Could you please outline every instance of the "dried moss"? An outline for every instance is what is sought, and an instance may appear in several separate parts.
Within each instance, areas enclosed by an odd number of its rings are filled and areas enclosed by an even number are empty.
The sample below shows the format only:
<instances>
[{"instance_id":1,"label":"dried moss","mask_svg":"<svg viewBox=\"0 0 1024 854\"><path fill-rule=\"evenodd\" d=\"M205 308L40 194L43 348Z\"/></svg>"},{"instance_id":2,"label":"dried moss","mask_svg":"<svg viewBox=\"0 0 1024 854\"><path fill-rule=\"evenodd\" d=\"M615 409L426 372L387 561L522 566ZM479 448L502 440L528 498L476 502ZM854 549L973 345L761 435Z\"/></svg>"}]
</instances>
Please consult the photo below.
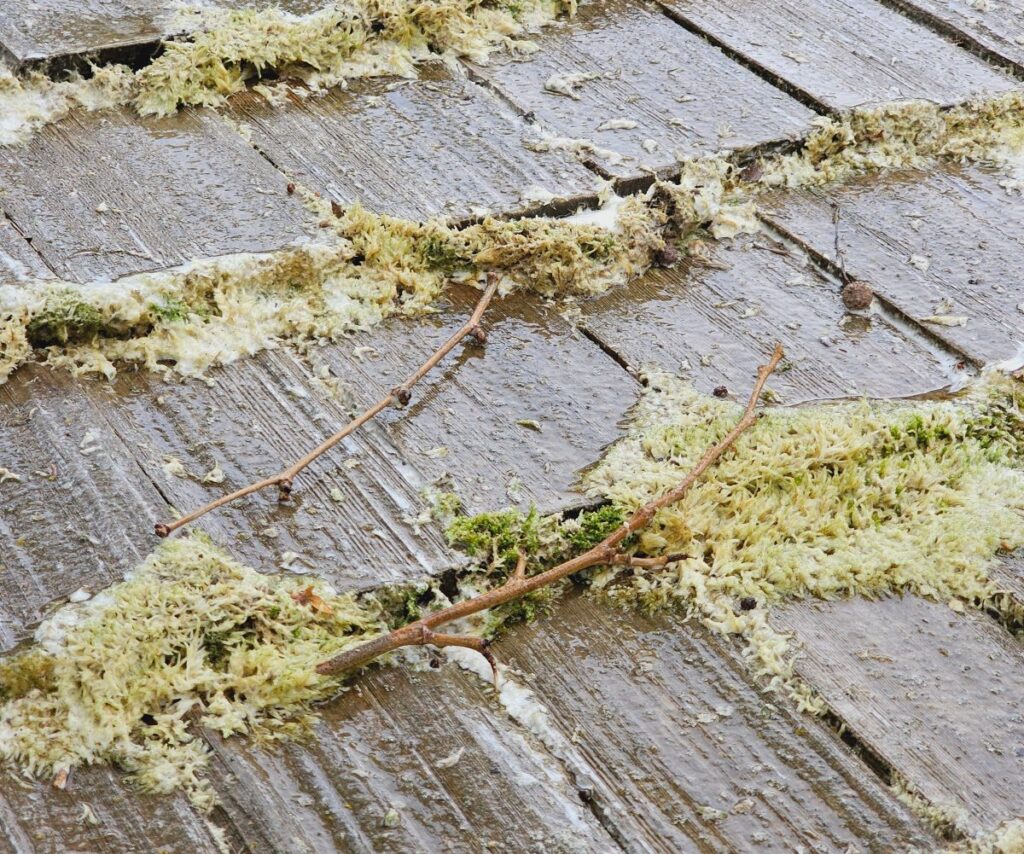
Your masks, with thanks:
<instances>
[{"instance_id":1,"label":"dried moss","mask_svg":"<svg viewBox=\"0 0 1024 854\"><path fill-rule=\"evenodd\" d=\"M1024 409L1024 383L991 371L979 385L959 399L939 402L865 402L793 409L771 408L679 503L660 512L650 527L638 536L637 549L648 556L677 551L691 556L661 571L626 573L607 570L596 584L610 598L651 608L681 607L720 631L744 635L755 670L781 685L792 677L787 640L769 627L765 608L787 598L865 596L910 592L945 602L955 598L982 606L999 602L986 570L997 553L1024 546L1024 474L1021 470L1021 416ZM672 377L658 376L639 406L631 431L588 476L589 489L627 512L677 484L710 444L720 438L739 416L735 403L702 397ZM754 600L755 609L740 607L743 600ZM797 694L811 708L815 698Z\"/></svg>"},{"instance_id":2,"label":"dried moss","mask_svg":"<svg viewBox=\"0 0 1024 854\"><path fill-rule=\"evenodd\" d=\"M13 654L0 660L0 704L20 698L33 691L47 692L52 689L54 676L54 658L42 650L33 647Z\"/></svg>"},{"instance_id":3,"label":"dried moss","mask_svg":"<svg viewBox=\"0 0 1024 854\"><path fill-rule=\"evenodd\" d=\"M167 115L181 105L214 104L270 70L298 75L317 86L332 86L350 77L410 73L415 63L431 57L464 56L482 59L499 47L530 50L529 44L517 45L515 38L564 14L575 14L575 0L519 0L513 7L470 0L354 0L332 4L305 16L294 16L276 9L198 10L179 23L190 35L165 43L163 53L136 74L134 103L141 114Z\"/></svg>"},{"instance_id":4,"label":"dried moss","mask_svg":"<svg viewBox=\"0 0 1024 854\"><path fill-rule=\"evenodd\" d=\"M303 345L367 328L396 313L413 315L431 310L450 278L473 278L492 271L503 276L503 290L522 289L548 297L599 293L642 274L668 241L701 234L721 238L758 230L755 201L766 189L838 181L867 170L916 165L942 158L1005 162L1024 149L1024 96L1013 93L947 111L915 101L858 111L842 119L821 119L797 153L766 157L753 169L739 169L724 158L712 157L686 163L677 182L659 182L646 194L612 201L614 224L610 229L583 219L528 218L506 221L489 219L460 230L438 221L419 223L373 214L355 205L336 217L327 202L301 187L299 192L336 239L268 253L198 261L183 268L82 285L46 282L0 288L0 312L7 320L0 332L0 382L37 348L48 362L82 372L115 373L115 360L139 361L152 369L199 377L209 368L288 341Z\"/></svg>"},{"instance_id":5,"label":"dried moss","mask_svg":"<svg viewBox=\"0 0 1024 854\"><path fill-rule=\"evenodd\" d=\"M506 290L524 288L547 295L589 293L625 280L646 265L653 245L611 234L598 226L546 219L484 222L461 230L436 222L422 224L374 214L354 205L339 218L321 211L334 226L335 237L328 242L300 245L264 255L239 255L194 262L183 267L84 285L46 281L0 288L0 314L9 319L0 331L0 382L32 354L74 371L115 375L115 361L137 361L151 369L198 377L208 369L287 341L306 345L370 327L393 314L416 315L430 310L453 275L473 278L492 271L503 275Z\"/></svg>"}]
</instances>

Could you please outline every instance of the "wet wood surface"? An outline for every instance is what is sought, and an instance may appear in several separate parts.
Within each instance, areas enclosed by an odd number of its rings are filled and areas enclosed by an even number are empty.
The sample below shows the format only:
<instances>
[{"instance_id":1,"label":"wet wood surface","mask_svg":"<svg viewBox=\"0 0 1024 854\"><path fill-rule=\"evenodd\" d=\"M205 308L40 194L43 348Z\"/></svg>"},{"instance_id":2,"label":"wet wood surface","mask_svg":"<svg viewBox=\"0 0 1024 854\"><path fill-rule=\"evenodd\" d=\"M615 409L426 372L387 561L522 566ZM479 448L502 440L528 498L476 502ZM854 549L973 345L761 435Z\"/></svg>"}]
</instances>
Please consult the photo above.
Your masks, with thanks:
<instances>
[{"instance_id":1,"label":"wet wood surface","mask_svg":"<svg viewBox=\"0 0 1024 854\"><path fill-rule=\"evenodd\" d=\"M1024 771L1024 689L1018 676L1024 663L1024 647L991 617L977 612L959 613L945 604L908 596L871 601L859 599L831 603L803 604L779 611L772 621L795 634L803 652L796 669L820 694L854 735L906 779L912 789L949 815L966 833L992 830L1004 821L1024 815L1024 797L1019 782Z\"/></svg>"},{"instance_id":2,"label":"wet wood surface","mask_svg":"<svg viewBox=\"0 0 1024 854\"><path fill-rule=\"evenodd\" d=\"M469 513L534 503L541 511L552 512L583 504L584 500L574 487L578 471L598 459L604 447L620 435L620 424L639 393L639 386L617 363L558 316L556 309L539 306L536 296L498 298L484 319L488 337L484 348L468 340L414 390L412 402L402 411L390 410L379 418L403 456L427 473L442 491L456 491ZM451 287L449 301L440 314L412 321L394 319L341 345L329 345L318 352L344 384L356 405L366 406L410 374L467 319L480 294L469 286ZM581 387L579 377L593 377L593 382ZM355 349L373 347L370 353Z\"/></svg>"},{"instance_id":3,"label":"wet wood surface","mask_svg":"<svg viewBox=\"0 0 1024 854\"><path fill-rule=\"evenodd\" d=\"M949 2L945 0L889 0L896 6L903 9L909 16L922 19L938 30L944 32L970 49L991 53L994 57L1014 63L1018 69L1024 69L1024 2L1020 0L1001 0L992 3L987 0Z\"/></svg>"},{"instance_id":4,"label":"wet wood surface","mask_svg":"<svg viewBox=\"0 0 1024 854\"><path fill-rule=\"evenodd\" d=\"M57 58L82 53L101 52L154 41L168 31L170 4L167 0L48 0L44 4L33 0L9 0L0 11L0 45L5 51L7 61L17 65L24 62Z\"/></svg>"},{"instance_id":5,"label":"wet wood surface","mask_svg":"<svg viewBox=\"0 0 1024 854\"><path fill-rule=\"evenodd\" d=\"M825 258L833 261L835 234L831 206L838 203L841 213L840 233L849 274L869 282L876 292L906 317L916 320L929 334L948 343L976 363L1006 360L1015 354L1024 339L1024 298L1018 281L1024 261L1024 224L1020 216L1020 195L1006 183L1013 179L1004 172L976 167L947 166L925 172L913 170L870 175L828 190L796 192L774 200L769 218Z\"/></svg>"},{"instance_id":6,"label":"wet wood surface","mask_svg":"<svg viewBox=\"0 0 1024 854\"><path fill-rule=\"evenodd\" d=\"M276 249L307 234L302 224L309 218L297 199L286 195L286 179L223 120L209 111L184 111L168 119L142 120L123 109L89 114L77 113L44 129L24 146L0 148L0 180L8 189L2 200L5 212L53 270L66 279L83 281L169 266L200 257L238 252Z\"/></svg>"},{"instance_id":7,"label":"wet wood surface","mask_svg":"<svg viewBox=\"0 0 1024 854\"><path fill-rule=\"evenodd\" d=\"M576 19L566 26L550 29L535 39L541 50L527 62L498 59L485 66L473 66L473 73L536 122L535 139L556 138L583 140L600 150L583 156L603 173L618 177L641 177L654 171L668 175L677 170L677 159L726 150L740 150L791 137L805 130L815 114L730 59L704 40L675 23L652 3L597 0L581 5ZM607 128L607 122L633 123L631 127ZM571 86L573 76L590 76ZM551 88L567 90L572 94L554 93Z\"/></svg>"},{"instance_id":8,"label":"wet wood surface","mask_svg":"<svg viewBox=\"0 0 1024 854\"><path fill-rule=\"evenodd\" d=\"M567 152L535 153L523 145L534 133L521 117L491 93L440 64L421 66L418 80L383 79L354 82L349 88L318 97L284 96L283 104L273 105L254 92L232 99L229 114L246 128L254 145L289 176L341 203L359 202L371 210L414 219L441 216L456 220L491 212L509 215L556 201L565 207L585 197L593 198L597 178Z\"/></svg>"},{"instance_id":9,"label":"wet wood surface","mask_svg":"<svg viewBox=\"0 0 1024 854\"><path fill-rule=\"evenodd\" d=\"M112 386L99 381L86 386L94 406L102 411L141 472L173 507L184 514L222 495L280 471L349 421L354 414L332 397L329 387L316 382L290 351L274 351L211 373L212 387L201 383L162 383L146 373L122 372ZM435 574L461 562L444 546L437 522L414 522L427 504L422 492L428 482L413 463L401 455L382 430L372 425L351 436L297 477L291 501L280 503L273 488L212 512L193 527L207 531L239 559L262 571L308 573L328 580L338 589L359 589ZM169 461L181 463L186 476L174 475L165 467ZM209 482L213 471L224 476L221 483Z\"/></svg>"},{"instance_id":10,"label":"wet wood surface","mask_svg":"<svg viewBox=\"0 0 1024 854\"><path fill-rule=\"evenodd\" d=\"M783 244L768 232L711 245L705 261L686 259L673 269L654 270L629 285L582 304L581 325L636 371L660 370L689 377L698 391L708 394L721 385L738 400L744 398L759 365L764 363L778 340L786 349L786 358L781 370L771 377L767 387L784 403L843 397L900 397L944 387L956 373L953 360L918 336L901 330L878 314L848 313L842 303L838 281L821 273L797 246Z\"/></svg>"},{"instance_id":11,"label":"wet wood surface","mask_svg":"<svg viewBox=\"0 0 1024 854\"><path fill-rule=\"evenodd\" d=\"M211 824L225 831L224 841L236 852L243 850L241 838L236 835L220 809L208 819L193 809L183 795L159 796L141 794L130 787L120 772L107 768L82 768L73 772L65 789L61 792L45 782L30 782L8 770L0 770L0 852L12 854L65 854L69 852L88 852L92 854L123 854L127 852L195 852L199 854L221 854Z\"/></svg>"},{"instance_id":12,"label":"wet wood surface","mask_svg":"<svg viewBox=\"0 0 1024 854\"><path fill-rule=\"evenodd\" d=\"M3 198L0 194L0 286L18 284L34 279L52 277L52 273L46 266L39 255L33 250L31 245L2 214Z\"/></svg>"},{"instance_id":13,"label":"wet wood surface","mask_svg":"<svg viewBox=\"0 0 1024 854\"><path fill-rule=\"evenodd\" d=\"M151 47L164 36L179 33L180 25L175 22L176 12L183 7L172 0L21 0L6 0L0 11L0 57L15 66L42 61L62 61L87 55L91 58L116 61L140 55L133 50ZM305 14L323 6L322 0L198 0L191 7L277 7L296 14Z\"/></svg>"},{"instance_id":14,"label":"wet wood surface","mask_svg":"<svg viewBox=\"0 0 1024 854\"><path fill-rule=\"evenodd\" d=\"M618 849L579 796L571 777L529 732L518 727L493 700L489 685L449 663L437 671L418 672L392 668L364 675L352 690L322 709L324 716L308 743L260 749L241 739L215 739L215 786L252 851L311 852L447 851L602 852Z\"/></svg>"},{"instance_id":15,"label":"wet wood surface","mask_svg":"<svg viewBox=\"0 0 1024 854\"><path fill-rule=\"evenodd\" d=\"M79 384L68 375L28 366L19 370L0 389L0 464L13 475L0 484L0 651L12 648L59 601L81 588L93 593L117 581L146 554L161 496L136 467L129 450L122 444Z\"/></svg>"},{"instance_id":16,"label":"wet wood surface","mask_svg":"<svg viewBox=\"0 0 1024 854\"><path fill-rule=\"evenodd\" d=\"M794 849L888 851L932 846L928 834L884 786L867 774L834 734L810 718L794 714L780 697L760 693L751 683L746 666L730 645L693 622L644 617L577 596L560 604L556 615L510 633L496 648L498 659L514 664L547 711L547 721L563 736L575 761L590 773L594 801L608 803L612 822L627 841L627 850L790 851Z\"/></svg>"},{"instance_id":17,"label":"wet wood surface","mask_svg":"<svg viewBox=\"0 0 1024 854\"><path fill-rule=\"evenodd\" d=\"M1015 87L1014 80L920 24L874 0L771 0L752 6L744 0L664 0L665 7L680 20L793 90L824 109L840 111L866 104L903 99L926 99L946 106L977 96L1005 91Z\"/></svg>"}]
</instances>

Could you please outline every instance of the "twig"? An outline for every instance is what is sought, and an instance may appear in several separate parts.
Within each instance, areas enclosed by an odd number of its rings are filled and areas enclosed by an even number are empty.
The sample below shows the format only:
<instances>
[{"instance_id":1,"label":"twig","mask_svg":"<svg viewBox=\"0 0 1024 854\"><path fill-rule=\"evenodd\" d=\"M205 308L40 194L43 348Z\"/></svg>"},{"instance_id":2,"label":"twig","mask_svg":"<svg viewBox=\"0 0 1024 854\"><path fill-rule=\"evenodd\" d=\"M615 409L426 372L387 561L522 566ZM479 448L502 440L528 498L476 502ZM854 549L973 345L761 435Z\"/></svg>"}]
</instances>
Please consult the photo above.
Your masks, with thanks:
<instances>
[{"instance_id":1,"label":"twig","mask_svg":"<svg viewBox=\"0 0 1024 854\"><path fill-rule=\"evenodd\" d=\"M742 417L726 436L706 451L702 458L675 488L638 509L626 522L600 543L584 553L537 575L526 577L522 555L516 569L503 585L473 598L457 603L360 645L318 665L317 672L327 675L342 673L366 664L380 656L402 647L429 644L436 646L464 646L486 652L486 642L478 638L433 634L434 628L519 598L573 574L597 565L628 564L639 566L660 566L684 556L676 554L651 559L633 558L621 550L621 543L633 534L647 526L659 510L678 501L756 419L755 408L768 377L784 356L781 345L777 345L768 364L760 367L749 401Z\"/></svg>"},{"instance_id":2,"label":"twig","mask_svg":"<svg viewBox=\"0 0 1024 854\"><path fill-rule=\"evenodd\" d=\"M155 523L155 533L160 537L164 537L219 507L266 488L276 486L279 491L279 500L284 501L291 494L295 477L315 460L390 406L405 406L411 399L411 389L468 335L483 344L486 340L486 334L480 324L481 319L497 290L499 279L495 273L489 273L485 290L469 319L410 376L401 384L393 388L376 403L293 464L276 474L225 495L174 521Z\"/></svg>"},{"instance_id":3,"label":"twig","mask_svg":"<svg viewBox=\"0 0 1024 854\"><path fill-rule=\"evenodd\" d=\"M833 203L834 248L835 262L839 269L839 278L843 285L847 284L850 280L845 267L845 251L842 247L840 232L841 209L838 203Z\"/></svg>"}]
</instances>

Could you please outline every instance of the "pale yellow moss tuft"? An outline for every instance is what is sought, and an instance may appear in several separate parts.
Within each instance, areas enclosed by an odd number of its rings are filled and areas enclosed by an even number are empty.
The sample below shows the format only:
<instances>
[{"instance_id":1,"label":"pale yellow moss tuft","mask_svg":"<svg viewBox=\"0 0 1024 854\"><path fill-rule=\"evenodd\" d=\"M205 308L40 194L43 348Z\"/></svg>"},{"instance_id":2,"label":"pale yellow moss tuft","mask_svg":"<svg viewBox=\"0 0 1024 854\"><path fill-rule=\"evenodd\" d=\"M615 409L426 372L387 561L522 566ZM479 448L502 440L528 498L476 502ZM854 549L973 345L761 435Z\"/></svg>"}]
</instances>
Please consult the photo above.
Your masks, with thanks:
<instances>
[{"instance_id":1,"label":"pale yellow moss tuft","mask_svg":"<svg viewBox=\"0 0 1024 854\"><path fill-rule=\"evenodd\" d=\"M430 58L449 60L462 55L482 62L497 49L527 54L536 48L525 37L559 17L576 13L576 0L517 0L506 4L486 5L474 0L345 0L300 17L275 8L258 10L203 8L182 12L168 28L188 34L165 42L161 54L138 72L119 64L96 67L90 77L56 81L34 71L19 77L0 65L0 146L24 142L41 127L80 107L91 111L130 103L142 115L169 115L184 105L217 105L268 70L303 79L307 88L320 89L336 86L352 78L392 75L414 76L416 64Z\"/></svg>"},{"instance_id":2,"label":"pale yellow moss tuft","mask_svg":"<svg viewBox=\"0 0 1024 854\"><path fill-rule=\"evenodd\" d=\"M595 293L631 278L650 264L650 254L664 244L657 229L649 224L664 219L658 212L634 201L621 205L622 229L613 232L595 225L543 218L485 222L459 230L438 221L418 223L370 213L357 205L335 218L328 212L337 240L299 245L264 255L244 254L194 262L182 267L125 277L116 281L81 284L45 280L0 288L0 313L6 320L0 331L0 383L33 354L76 373L98 373L112 378L118 361L138 362L153 370L200 377L209 369L287 342L310 344L369 328L393 314L414 315L430 311L452 278L478 280L484 272L497 271L504 279L503 292L525 288L546 296Z\"/></svg>"},{"instance_id":3,"label":"pale yellow moss tuft","mask_svg":"<svg viewBox=\"0 0 1024 854\"><path fill-rule=\"evenodd\" d=\"M768 625L768 607L785 599L813 596L829 599L857 595L872 597L907 591L946 602L955 597L969 603L990 604L999 600L986 572L995 555L1024 545L1024 384L992 371L970 392L956 400L904 403L861 402L791 409L771 408L679 503L663 510L637 539L637 549L648 555L681 552L691 556L659 572L616 575L609 571L597 581L607 596L649 607L682 606L719 631L745 636L754 670L782 687L793 677L787 639ZM708 447L723 436L740 416L737 404L701 396L673 377L653 376L628 434L587 477L588 490L628 512L677 484ZM753 599L758 606L744 610L743 599ZM811 708L814 698L798 695Z\"/></svg>"},{"instance_id":4,"label":"pale yellow moss tuft","mask_svg":"<svg viewBox=\"0 0 1024 854\"><path fill-rule=\"evenodd\" d=\"M316 580L260 575L197 538L164 544L126 580L82 605L69 605L38 631L39 644L4 661L0 676L0 758L14 761L33 774L50 776L86 763L111 762L125 768L142 790L160 792L183 788L200 808L211 807L214 796L202 773L208 761L206 746L190 729L192 719L226 736L238 732L271 739L295 733L309 720L311 703L336 693L339 681L316 675L316 663L383 630L377 610L346 595L337 595Z\"/></svg>"}]
</instances>

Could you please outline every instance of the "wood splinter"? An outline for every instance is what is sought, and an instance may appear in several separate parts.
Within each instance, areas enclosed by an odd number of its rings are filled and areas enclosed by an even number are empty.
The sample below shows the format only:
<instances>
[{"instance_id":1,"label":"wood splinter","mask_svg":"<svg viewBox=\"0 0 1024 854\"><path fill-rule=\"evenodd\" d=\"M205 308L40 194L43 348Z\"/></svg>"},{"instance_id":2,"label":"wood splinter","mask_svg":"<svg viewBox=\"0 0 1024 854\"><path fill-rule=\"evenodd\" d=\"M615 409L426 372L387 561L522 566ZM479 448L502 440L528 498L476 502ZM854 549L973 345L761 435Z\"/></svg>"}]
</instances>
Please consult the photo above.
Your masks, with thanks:
<instances>
[{"instance_id":1,"label":"wood splinter","mask_svg":"<svg viewBox=\"0 0 1024 854\"><path fill-rule=\"evenodd\" d=\"M741 418L729 433L709 449L679 484L668 492L636 510L628 520L600 543L583 553L537 575L527 576L527 557L521 550L516 567L502 586L445 608L346 651L317 665L317 672L324 675L335 675L356 669L387 653L406 646L429 645L437 647L458 646L473 649L484 654L497 677L494 659L489 653L487 641L478 637L434 633L435 628L517 599L580 571L599 565L623 565L648 568L659 567L688 557L680 553L648 558L638 558L623 551L622 544L628 537L646 527L658 511L678 501L756 419L756 406L768 378L785 355L780 344L776 344L772 357L766 365L761 366L746 408Z\"/></svg>"},{"instance_id":2,"label":"wood splinter","mask_svg":"<svg viewBox=\"0 0 1024 854\"><path fill-rule=\"evenodd\" d=\"M255 482L217 499L171 522L159 522L153 527L157 536L163 538L219 507L266 488L277 487L279 500L287 501L293 490L295 477L320 456L389 407L403 407L411 401L411 389L427 375L438 363L466 337L472 337L482 345L486 340L486 332L480 325L482 317L497 291L500 276L493 272L487 274L486 287L470 318L410 376L401 384L393 388L376 403L289 467L265 479Z\"/></svg>"}]
</instances>

